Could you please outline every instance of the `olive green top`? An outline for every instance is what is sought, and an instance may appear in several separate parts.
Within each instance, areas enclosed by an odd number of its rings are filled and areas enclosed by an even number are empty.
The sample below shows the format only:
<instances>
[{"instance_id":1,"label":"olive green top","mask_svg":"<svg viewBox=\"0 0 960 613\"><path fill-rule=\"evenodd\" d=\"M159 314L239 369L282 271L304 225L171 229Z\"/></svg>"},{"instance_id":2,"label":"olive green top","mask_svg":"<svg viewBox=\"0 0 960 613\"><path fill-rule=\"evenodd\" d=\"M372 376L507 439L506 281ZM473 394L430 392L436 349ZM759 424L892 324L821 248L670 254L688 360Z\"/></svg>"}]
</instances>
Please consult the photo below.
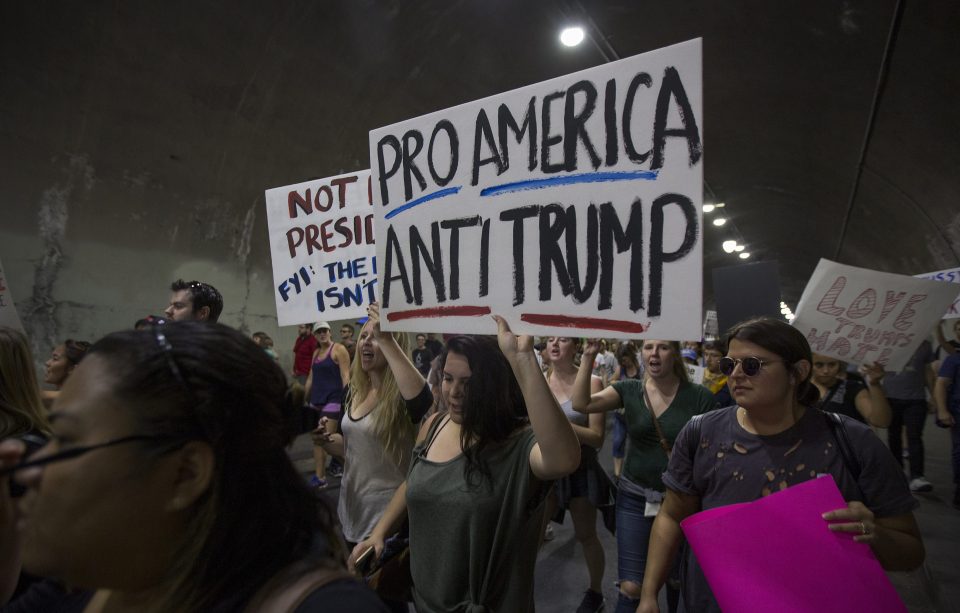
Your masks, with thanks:
<instances>
[{"instance_id":1,"label":"olive green top","mask_svg":"<svg viewBox=\"0 0 960 613\"><path fill-rule=\"evenodd\" d=\"M550 483L541 481L532 474L529 464L529 454L536 441L530 427L517 431L504 443L486 451L485 455L492 475L492 483L485 480L474 489L468 488L464 476L465 459L462 454L444 463L426 460L426 448L446 417L435 418L425 443L416 447L407 480L407 504L410 538L410 560L414 599L417 611L423 613L446 612L514 612L534 610L534 568L545 508L544 502Z\"/></svg>"},{"instance_id":2,"label":"olive green top","mask_svg":"<svg viewBox=\"0 0 960 613\"><path fill-rule=\"evenodd\" d=\"M667 466L667 456L659 441L659 437L650 412L643 399L643 380L630 379L616 382L611 385L619 394L623 403L630 442L623 471L626 477L636 484L662 492L666 490L661 477ZM703 386L687 382L681 382L674 399L658 420L665 437L671 446L682 428L693 416L714 409L716 404L712 393Z\"/></svg>"}]
</instances>

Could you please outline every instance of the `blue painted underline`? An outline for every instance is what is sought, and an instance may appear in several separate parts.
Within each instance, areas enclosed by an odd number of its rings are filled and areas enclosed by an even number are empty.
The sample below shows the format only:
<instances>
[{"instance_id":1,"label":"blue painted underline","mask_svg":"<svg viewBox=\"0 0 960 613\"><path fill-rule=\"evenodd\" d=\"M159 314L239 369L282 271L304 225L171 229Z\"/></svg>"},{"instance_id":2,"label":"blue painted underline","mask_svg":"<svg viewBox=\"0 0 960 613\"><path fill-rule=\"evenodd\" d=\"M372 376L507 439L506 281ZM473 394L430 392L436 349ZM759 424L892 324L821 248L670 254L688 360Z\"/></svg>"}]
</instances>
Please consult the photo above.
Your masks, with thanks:
<instances>
[{"instance_id":1,"label":"blue painted underline","mask_svg":"<svg viewBox=\"0 0 960 613\"><path fill-rule=\"evenodd\" d=\"M636 180L657 180L658 171L625 171L623 172L605 172L587 173L546 178L546 179L529 180L488 187L480 191L480 196L494 196L506 193L520 191L542 189L556 186L583 183L606 182Z\"/></svg>"},{"instance_id":2,"label":"blue painted underline","mask_svg":"<svg viewBox=\"0 0 960 613\"><path fill-rule=\"evenodd\" d=\"M385 215L385 219L390 219L407 210L424 203L458 193L463 188L460 186L440 190L431 194L427 194L417 199L411 201L391 211Z\"/></svg>"}]
</instances>

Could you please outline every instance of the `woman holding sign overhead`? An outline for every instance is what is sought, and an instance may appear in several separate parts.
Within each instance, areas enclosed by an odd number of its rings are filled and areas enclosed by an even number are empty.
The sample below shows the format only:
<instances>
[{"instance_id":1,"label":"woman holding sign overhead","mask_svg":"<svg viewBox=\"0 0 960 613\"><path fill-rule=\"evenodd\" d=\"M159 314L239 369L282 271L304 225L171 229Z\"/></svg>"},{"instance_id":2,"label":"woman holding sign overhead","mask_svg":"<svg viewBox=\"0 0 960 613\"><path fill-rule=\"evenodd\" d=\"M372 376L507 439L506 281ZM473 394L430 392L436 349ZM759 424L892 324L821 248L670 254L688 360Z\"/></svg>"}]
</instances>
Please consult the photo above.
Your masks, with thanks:
<instances>
[{"instance_id":1,"label":"woman holding sign overhead","mask_svg":"<svg viewBox=\"0 0 960 613\"><path fill-rule=\"evenodd\" d=\"M590 367L599 349L598 341L589 342L584 351L572 396L573 409L585 413L597 413L624 408L630 444L620 482L617 505L618 576L621 584L616 613L627 613L636 609L645 572L647 545L653 520L663 496L664 488L660 476L667 464L673 440L692 416L708 411L714 407L713 395L706 388L689 382L677 341L644 340L640 350L645 372L642 379L623 379L598 392L590 393ZM671 610L675 609L679 594L675 588L668 591Z\"/></svg>"},{"instance_id":2,"label":"woman holding sign overhead","mask_svg":"<svg viewBox=\"0 0 960 613\"><path fill-rule=\"evenodd\" d=\"M371 546L380 554L386 537L398 529L405 515L409 520L411 574L417 611L533 611L533 573L550 482L573 472L580 463L580 446L573 429L550 392L533 353L533 338L514 335L504 319L497 317L498 341L485 336L457 336L448 340L446 352L441 356L442 390L447 411L430 416L421 429L409 472L371 536L354 549L350 564Z\"/></svg>"},{"instance_id":3,"label":"woman holding sign overhead","mask_svg":"<svg viewBox=\"0 0 960 613\"><path fill-rule=\"evenodd\" d=\"M681 537L680 521L699 511L737 503L748 502L827 473L833 477L849 506L823 514L824 529L854 535L855 541L868 543L886 570L909 570L922 564L924 549L912 511L918 504L911 495L903 473L888 450L865 424L843 416L838 422L815 408L819 393L811 382L812 360L810 347L803 334L782 320L756 319L736 325L728 335L728 354L719 362L737 405L713 411L691 422L679 434L663 481L667 487L666 497L652 530L639 612L658 612L657 594L665 581ZM687 555L682 590L685 610L710 612L721 611L694 556ZM773 547L777 535L769 535Z\"/></svg>"}]
</instances>

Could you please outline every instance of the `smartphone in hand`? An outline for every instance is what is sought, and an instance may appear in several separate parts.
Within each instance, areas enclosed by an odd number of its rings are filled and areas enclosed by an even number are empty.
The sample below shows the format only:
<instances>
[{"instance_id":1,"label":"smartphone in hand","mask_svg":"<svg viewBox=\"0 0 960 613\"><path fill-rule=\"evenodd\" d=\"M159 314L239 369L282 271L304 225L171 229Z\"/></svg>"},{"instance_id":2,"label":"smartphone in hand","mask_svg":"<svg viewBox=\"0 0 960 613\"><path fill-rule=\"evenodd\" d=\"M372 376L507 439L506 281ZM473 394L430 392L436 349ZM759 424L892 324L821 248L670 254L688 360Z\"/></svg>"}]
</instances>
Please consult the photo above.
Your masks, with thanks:
<instances>
[{"instance_id":1,"label":"smartphone in hand","mask_svg":"<svg viewBox=\"0 0 960 613\"><path fill-rule=\"evenodd\" d=\"M359 555L355 562L355 572L361 576L367 576L373 569L374 563L376 559L374 546L371 546Z\"/></svg>"}]
</instances>

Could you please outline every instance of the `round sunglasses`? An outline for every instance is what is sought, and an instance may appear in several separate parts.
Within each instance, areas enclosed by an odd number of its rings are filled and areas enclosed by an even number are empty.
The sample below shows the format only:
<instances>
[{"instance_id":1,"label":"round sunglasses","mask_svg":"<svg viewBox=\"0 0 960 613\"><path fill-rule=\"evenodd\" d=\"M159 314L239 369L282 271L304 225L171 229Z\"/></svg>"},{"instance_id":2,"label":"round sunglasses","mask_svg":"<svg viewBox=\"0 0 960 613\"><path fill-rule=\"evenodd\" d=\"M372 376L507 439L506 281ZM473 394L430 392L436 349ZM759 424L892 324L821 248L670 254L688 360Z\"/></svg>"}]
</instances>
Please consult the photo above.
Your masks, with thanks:
<instances>
[{"instance_id":1,"label":"round sunglasses","mask_svg":"<svg viewBox=\"0 0 960 613\"><path fill-rule=\"evenodd\" d=\"M739 364L744 375L748 377L752 377L757 375L765 364L775 363L779 362L783 363L783 360L764 360L760 358L752 356L743 358L733 358L724 356L719 361L719 369L721 373L727 376L731 376L738 364Z\"/></svg>"}]
</instances>

